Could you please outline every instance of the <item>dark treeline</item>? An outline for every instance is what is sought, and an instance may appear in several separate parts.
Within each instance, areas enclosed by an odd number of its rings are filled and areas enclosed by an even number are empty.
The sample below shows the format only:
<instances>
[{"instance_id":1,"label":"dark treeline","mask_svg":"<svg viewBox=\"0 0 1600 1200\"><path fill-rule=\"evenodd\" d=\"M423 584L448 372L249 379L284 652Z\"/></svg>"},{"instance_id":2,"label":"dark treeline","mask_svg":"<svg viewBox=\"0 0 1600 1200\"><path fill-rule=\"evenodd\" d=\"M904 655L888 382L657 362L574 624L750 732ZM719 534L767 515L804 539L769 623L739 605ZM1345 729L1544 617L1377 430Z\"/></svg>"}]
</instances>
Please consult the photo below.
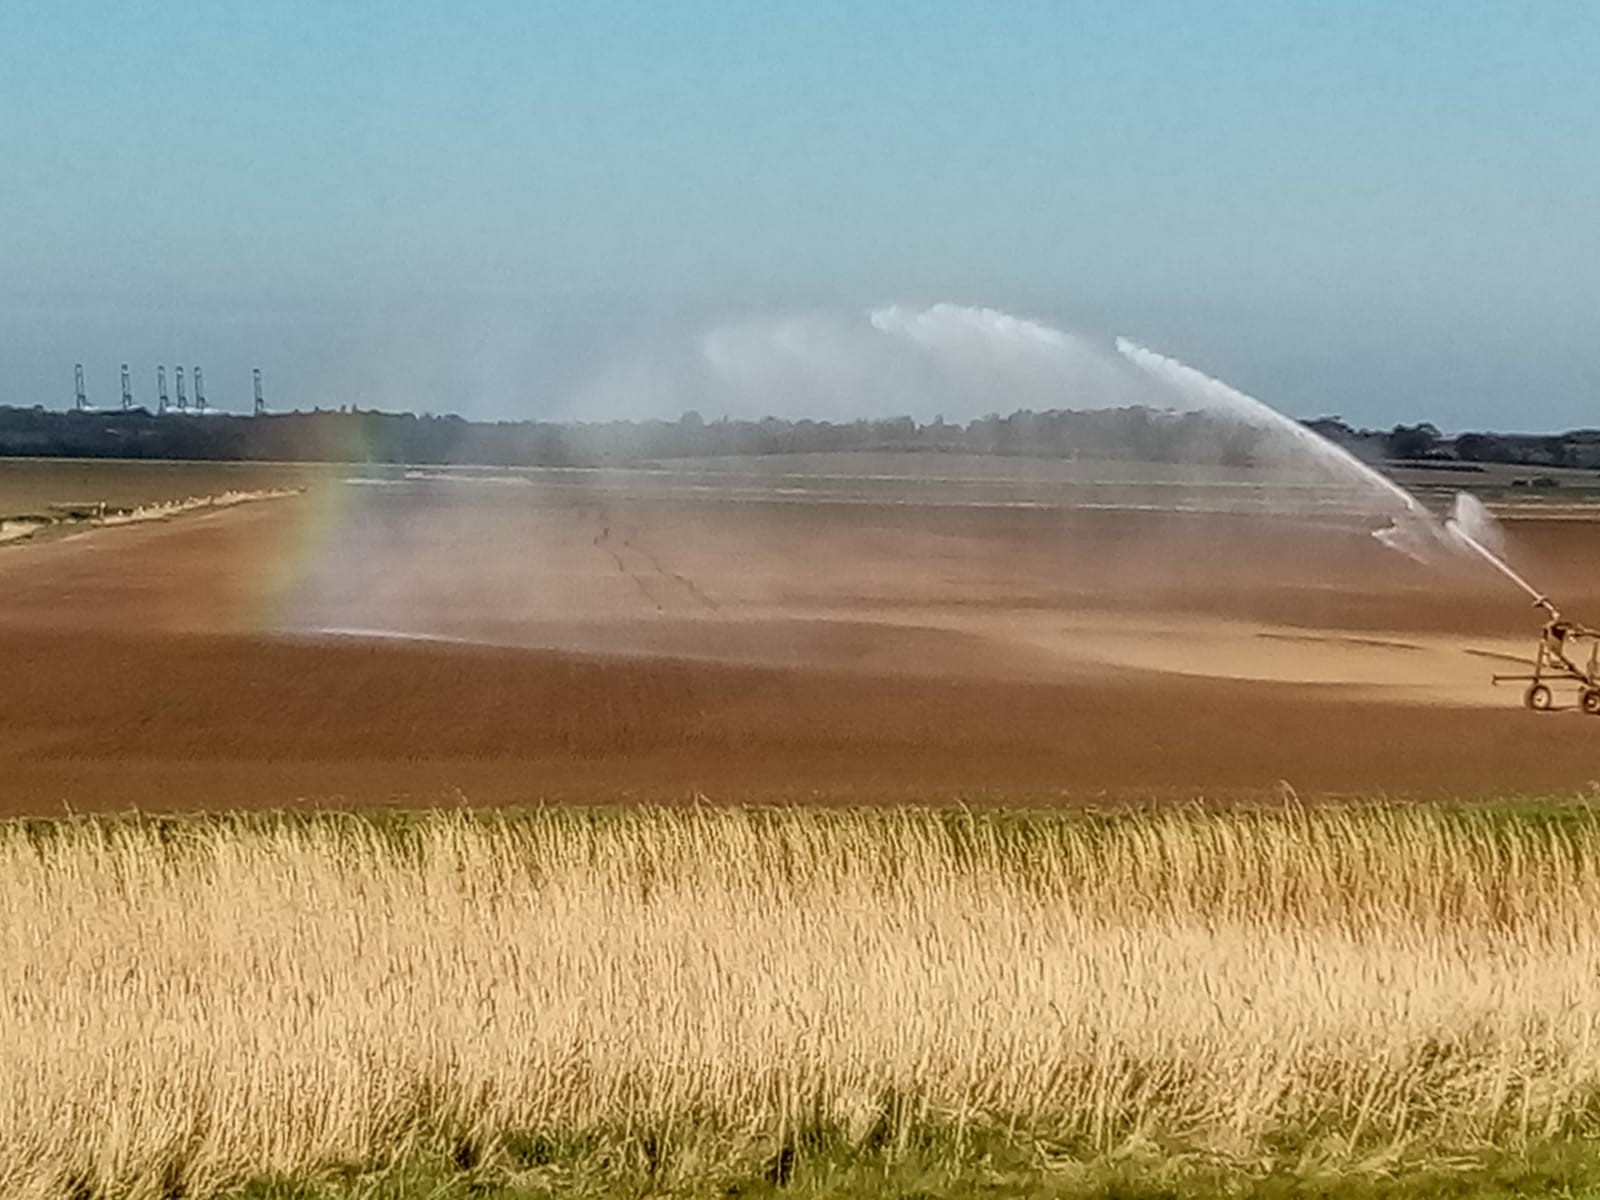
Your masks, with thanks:
<instances>
[{"instance_id":1,"label":"dark treeline","mask_svg":"<svg viewBox=\"0 0 1600 1200\"><path fill-rule=\"evenodd\" d=\"M1306 422L1307 426L1369 460L1401 460L1417 463L1453 464L1500 463L1532 467L1600 469L1600 429L1582 429L1551 435L1466 432L1449 438L1431 424L1397 425L1386 431L1354 429L1335 416Z\"/></svg>"},{"instance_id":2,"label":"dark treeline","mask_svg":"<svg viewBox=\"0 0 1600 1200\"><path fill-rule=\"evenodd\" d=\"M365 461L387 463L571 466L615 464L676 458L866 450L920 450L1033 456L1218 461L1248 465L1262 433L1200 414L1175 414L1145 408L994 415L958 425L937 419L921 425L908 417L844 422L776 419L706 421L692 411L676 421L621 421L597 423L473 422L454 416L420 416L369 411L319 411L253 416L57 411L0 407L0 455L278 461Z\"/></svg>"},{"instance_id":3,"label":"dark treeline","mask_svg":"<svg viewBox=\"0 0 1600 1200\"><path fill-rule=\"evenodd\" d=\"M932 451L1068 458L1217 462L1245 467L1256 460L1267 432L1205 413L1177 413L1145 407L991 415L967 423L917 422L908 417L847 422L776 419L706 421L692 411L676 421L645 420L595 423L475 422L458 417L363 411L316 411L260 415L58 411L0 406L0 455L314 462L319 461L526 466L587 466L676 458L842 451ZM1332 417L1306 424L1366 458L1448 462L1504 462L1553 467L1600 467L1600 431L1581 431L1555 436L1467 434L1448 439L1430 425L1398 426L1389 431L1357 430Z\"/></svg>"}]
</instances>

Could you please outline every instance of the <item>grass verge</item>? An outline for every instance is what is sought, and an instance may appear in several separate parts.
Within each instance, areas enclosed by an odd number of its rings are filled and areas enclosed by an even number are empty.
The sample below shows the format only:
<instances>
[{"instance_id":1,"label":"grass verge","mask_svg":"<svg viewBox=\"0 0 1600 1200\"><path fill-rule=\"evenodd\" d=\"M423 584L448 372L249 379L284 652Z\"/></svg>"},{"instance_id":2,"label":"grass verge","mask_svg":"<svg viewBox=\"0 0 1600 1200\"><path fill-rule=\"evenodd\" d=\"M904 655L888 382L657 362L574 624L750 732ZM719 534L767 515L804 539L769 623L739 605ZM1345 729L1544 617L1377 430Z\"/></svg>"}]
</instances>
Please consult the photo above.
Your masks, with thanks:
<instances>
[{"instance_id":1,"label":"grass verge","mask_svg":"<svg viewBox=\"0 0 1600 1200\"><path fill-rule=\"evenodd\" d=\"M1302 807L1288 805L1100 812L688 808L364 816L81 819L0 827L0 1195L68 1200L269 1196L802 1195L1327 1196L1582 1193L1600 1181L1600 820L1584 805Z\"/></svg>"}]
</instances>

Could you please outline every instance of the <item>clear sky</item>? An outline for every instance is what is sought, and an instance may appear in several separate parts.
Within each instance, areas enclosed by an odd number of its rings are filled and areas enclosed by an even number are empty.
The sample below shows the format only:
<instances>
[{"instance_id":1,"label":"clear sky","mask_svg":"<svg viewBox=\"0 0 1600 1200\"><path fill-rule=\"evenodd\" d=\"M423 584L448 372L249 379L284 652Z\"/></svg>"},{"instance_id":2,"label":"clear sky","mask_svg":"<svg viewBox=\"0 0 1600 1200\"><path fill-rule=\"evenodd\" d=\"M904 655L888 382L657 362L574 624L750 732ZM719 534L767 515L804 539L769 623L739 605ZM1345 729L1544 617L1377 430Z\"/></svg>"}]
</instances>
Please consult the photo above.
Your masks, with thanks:
<instances>
[{"instance_id":1,"label":"clear sky","mask_svg":"<svg viewBox=\"0 0 1600 1200\"><path fill-rule=\"evenodd\" d=\"M1101 334L1126 334L1208 370L1298 416L1336 413L1368 425L1430 418L1445 427L1551 429L1600 422L1600 5L1555 3L1019 2L588 3L236 0L197 3L7 0L0 7L0 403L70 403L73 361L86 363L93 401L115 402L117 363L131 362L139 400L151 400L155 363L204 363L213 402L247 406L249 367L260 364L278 405L371 404L511 417L561 411L575 382L648 338L725 316L942 301L987 305Z\"/></svg>"}]
</instances>

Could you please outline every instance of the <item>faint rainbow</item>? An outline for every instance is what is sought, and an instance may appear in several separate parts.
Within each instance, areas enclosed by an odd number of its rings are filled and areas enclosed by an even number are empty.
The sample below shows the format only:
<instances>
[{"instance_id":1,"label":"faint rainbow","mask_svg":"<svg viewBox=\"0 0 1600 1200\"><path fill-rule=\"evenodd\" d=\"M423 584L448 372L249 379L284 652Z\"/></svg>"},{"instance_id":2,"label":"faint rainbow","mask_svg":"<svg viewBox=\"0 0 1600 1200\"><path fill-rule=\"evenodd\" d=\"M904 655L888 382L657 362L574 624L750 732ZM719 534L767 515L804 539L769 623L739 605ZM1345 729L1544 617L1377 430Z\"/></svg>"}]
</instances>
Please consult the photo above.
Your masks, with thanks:
<instances>
[{"instance_id":1,"label":"faint rainbow","mask_svg":"<svg viewBox=\"0 0 1600 1200\"><path fill-rule=\"evenodd\" d=\"M330 424L329 437L316 448L317 460L301 463L310 477L303 496L293 504L289 517L260 567L245 618L248 629L258 632L285 632L295 629L297 612L309 582L315 578L326 557L336 549L339 531L347 524L358 502L359 488L347 482L382 460L361 420L344 420Z\"/></svg>"}]
</instances>

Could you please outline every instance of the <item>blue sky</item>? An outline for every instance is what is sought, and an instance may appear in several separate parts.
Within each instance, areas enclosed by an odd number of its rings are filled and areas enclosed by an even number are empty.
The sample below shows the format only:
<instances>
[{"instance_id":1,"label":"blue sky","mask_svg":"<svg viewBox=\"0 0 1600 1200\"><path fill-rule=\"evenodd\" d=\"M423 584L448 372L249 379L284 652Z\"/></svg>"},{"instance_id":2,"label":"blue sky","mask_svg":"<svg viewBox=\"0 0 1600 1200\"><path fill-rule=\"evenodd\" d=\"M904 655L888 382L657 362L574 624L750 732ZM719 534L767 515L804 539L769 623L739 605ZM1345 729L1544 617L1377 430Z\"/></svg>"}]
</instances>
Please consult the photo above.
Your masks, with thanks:
<instances>
[{"instance_id":1,"label":"blue sky","mask_svg":"<svg viewBox=\"0 0 1600 1200\"><path fill-rule=\"evenodd\" d=\"M1541 429L1600 423L1600 5L1365 3L591 3L142 3L10 0L0 10L0 404L70 401L72 362L85 362L95 400L112 402L121 360L146 399L157 362L203 363L214 401L245 405L250 366L261 365L276 403L381 405L488 415L568 414L582 379L641 346L732 316L942 301L993 306L1102 335L1123 333L1187 360L1299 416L1334 413L1367 425L1429 418L1444 426Z\"/></svg>"}]
</instances>

